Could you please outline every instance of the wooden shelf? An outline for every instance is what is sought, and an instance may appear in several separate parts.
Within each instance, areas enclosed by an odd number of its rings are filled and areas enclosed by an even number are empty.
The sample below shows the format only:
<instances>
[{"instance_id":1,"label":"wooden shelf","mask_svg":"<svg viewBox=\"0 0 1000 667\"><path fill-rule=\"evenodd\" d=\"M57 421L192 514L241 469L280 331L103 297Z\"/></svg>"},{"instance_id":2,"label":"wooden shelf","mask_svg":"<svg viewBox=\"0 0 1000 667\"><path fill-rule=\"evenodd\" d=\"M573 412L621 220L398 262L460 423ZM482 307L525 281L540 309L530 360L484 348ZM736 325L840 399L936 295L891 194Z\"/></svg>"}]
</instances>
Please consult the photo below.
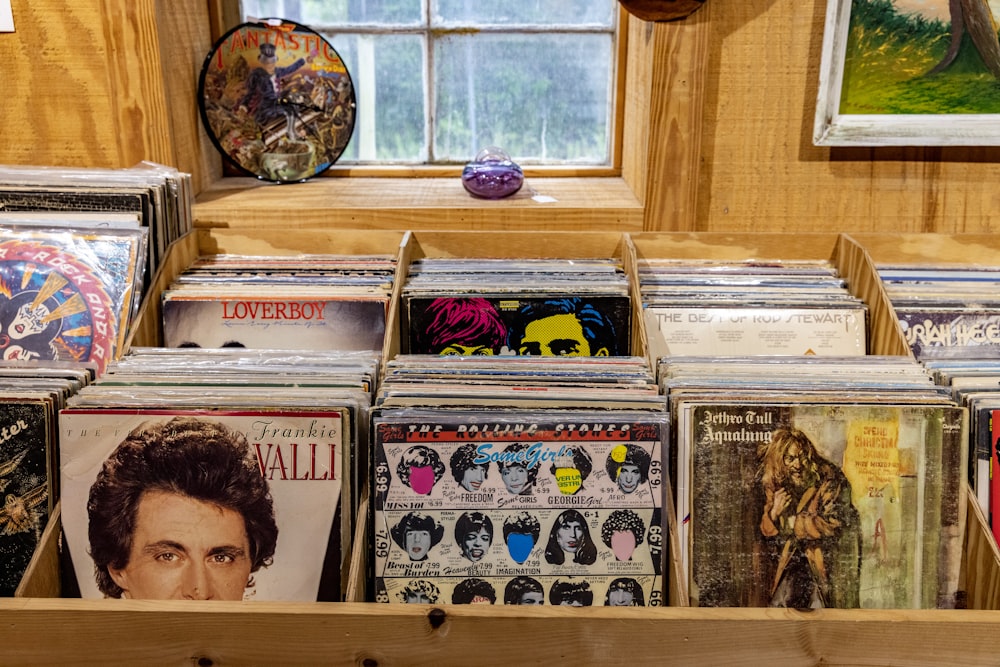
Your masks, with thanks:
<instances>
[{"instance_id":1,"label":"wooden shelf","mask_svg":"<svg viewBox=\"0 0 1000 667\"><path fill-rule=\"evenodd\" d=\"M453 178L317 178L303 183L275 184L248 178L225 178L215 182L200 194L194 207L195 225L200 228L290 228L489 230L642 231L644 208L622 178L528 178L520 191L507 199L489 200L474 198L466 192L457 176Z\"/></svg>"},{"instance_id":2,"label":"wooden shelf","mask_svg":"<svg viewBox=\"0 0 1000 667\"><path fill-rule=\"evenodd\" d=\"M595 665L625 662L643 664L804 666L809 665L907 665L920 666L994 664L997 650L988 639L1000 629L1000 612L946 611L749 610L741 609L500 607L379 605L372 603L267 603L22 600L0 600L4 665L73 664L349 664L366 666L424 664L446 667L479 664L548 664Z\"/></svg>"}]
</instances>

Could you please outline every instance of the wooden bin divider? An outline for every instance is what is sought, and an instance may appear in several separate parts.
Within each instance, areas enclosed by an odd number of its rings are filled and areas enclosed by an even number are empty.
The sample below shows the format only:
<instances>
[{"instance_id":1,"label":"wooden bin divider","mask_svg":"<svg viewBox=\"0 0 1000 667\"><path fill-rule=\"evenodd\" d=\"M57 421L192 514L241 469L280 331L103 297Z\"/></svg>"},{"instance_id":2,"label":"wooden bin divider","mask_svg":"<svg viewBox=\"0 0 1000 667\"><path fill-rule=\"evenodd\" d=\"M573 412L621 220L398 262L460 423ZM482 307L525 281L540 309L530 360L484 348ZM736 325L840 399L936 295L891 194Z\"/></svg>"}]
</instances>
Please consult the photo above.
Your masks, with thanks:
<instances>
[{"instance_id":1,"label":"wooden bin divider","mask_svg":"<svg viewBox=\"0 0 1000 667\"><path fill-rule=\"evenodd\" d=\"M450 606L427 608L361 602L366 540L359 520L352 552L347 603L205 603L59 599L58 512L54 515L16 597L0 601L0 639L9 665L77 659L83 650L79 633L92 632L103 661L263 662L297 660L405 662L418 647L442 666L464 664L470 654L514 657L509 640L514 636L533 661L576 660L585 663L620 657L622 633L629 636L634 660L659 660L667 656L693 664L713 665L738 653L780 665L814 664L819 657L828 664L858 664L881 656L895 663L935 664L925 649L934 645L937 655L962 655L969 663L996 658L981 633L1000 627L1000 600L1000 553L971 493L968 502L963 569L968 605L978 613L961 610L796 610L684 608L676 597L668 598L675 607L636 609L588 609ZM872 261L884 256L883 242L920 261L929 261L928 249L917 251L907 242L835 234L587 233L404 232L255 229L244 233L222 229L201 229L176 242L156 279L128 341L131 346L159 345L159 292L200 254L227 252L259 254L309 252L374 252L377 246L399 254L401 264L420 256L477 256L485 248L495 256L614 256L622 258L631 273L642 257L829 258L848 278L851 290L870 304L873 353L906 354L898 324L891 321L880 282L871 279ZM893 642L890 654L884 637L903 631L911 640ZM978 245L948 238L957 252ZM113 642L100 639L112 628L117 636ZM390 342L384 349L393 354L399 349ZM969 256L988 258L983 249ZM164 631L178 640L164 642Z\"/></svg>"}]
</instances>

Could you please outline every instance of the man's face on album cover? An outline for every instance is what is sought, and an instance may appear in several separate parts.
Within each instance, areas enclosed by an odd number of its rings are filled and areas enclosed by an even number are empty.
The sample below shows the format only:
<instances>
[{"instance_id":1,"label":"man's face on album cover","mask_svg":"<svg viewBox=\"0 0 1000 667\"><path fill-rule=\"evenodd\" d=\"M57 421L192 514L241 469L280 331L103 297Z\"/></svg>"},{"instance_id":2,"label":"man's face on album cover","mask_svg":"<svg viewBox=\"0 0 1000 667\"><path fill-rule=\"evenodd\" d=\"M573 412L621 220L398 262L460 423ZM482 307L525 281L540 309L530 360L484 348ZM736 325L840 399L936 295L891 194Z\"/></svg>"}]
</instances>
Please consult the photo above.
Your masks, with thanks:
<instances>
[{"instance_id":1,"label":"man's face on album cover","mask_svg":"<svg viewBox=\"0 0 1000 667\"><path fill-rule=\"evenodd\" d=\"M558 314L533 321L527 325L519 347L519 354L541 356L607 356L607 349L592 350L584 334L582 326L576 316L571 314Z\"/></svg>"},{"instance_id":2,"label":"man's face on album cover","mask_svg":"<svg viewBox=\"0 0 1000 667\"><path fill-rule=\"evenodd\" d=\"M641 480L641 474L638 466L631 464L621 464L617 481L620 489L625 493L633 493L638 487Z\"/></svg>"},{"instance_id":3,"label":"man's face on album cover","mask_svg":"<svg viewBox=\"0 0 1000 667\"><path fill-rule=\"evenodd\" d=\"M111 577L124 591L123 597L135 599L198 599L241 600L249 580L251 567L248 539L243 518L239 512L180 494L163 491L148 491L141 497L136 514L135 529L127 565L120 569L110 568Z\"/></svg>"},{"instance_id":4,"label":"man's face on album cover","mask_svg":"<svg viewBox=\"0 0 1000 667\"><path fill-rule=\"evenodd\" d=\"M405 535L405 548L411 561L418 561L426 559L432 543L430 532L426 530L408 530Z\"/></svg>"}]
</instances>

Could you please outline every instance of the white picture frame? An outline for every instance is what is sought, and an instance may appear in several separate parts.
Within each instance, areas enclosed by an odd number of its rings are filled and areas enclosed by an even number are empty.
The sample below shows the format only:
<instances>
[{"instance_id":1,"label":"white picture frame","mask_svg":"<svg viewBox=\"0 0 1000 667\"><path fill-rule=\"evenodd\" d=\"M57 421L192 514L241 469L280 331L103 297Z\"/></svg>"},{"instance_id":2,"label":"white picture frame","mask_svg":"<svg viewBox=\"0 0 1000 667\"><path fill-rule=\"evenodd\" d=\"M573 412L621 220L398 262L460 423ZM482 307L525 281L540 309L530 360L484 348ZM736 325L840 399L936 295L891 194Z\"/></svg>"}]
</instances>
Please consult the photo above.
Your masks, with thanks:
<instances>
[{"instance_id":1,"label":"white picture frame","mask_svg":"<svg viewBox=\"0 0 1000 667\"><path fill-rule=\"evenodd\" d=\"M890 146L1000 146L1000 114L840 114L844 70L852 4L852 0L828 0L821 57L818 92L812 143L817 146L843 146L866 147Z\"/></svg>"}]
</instances>

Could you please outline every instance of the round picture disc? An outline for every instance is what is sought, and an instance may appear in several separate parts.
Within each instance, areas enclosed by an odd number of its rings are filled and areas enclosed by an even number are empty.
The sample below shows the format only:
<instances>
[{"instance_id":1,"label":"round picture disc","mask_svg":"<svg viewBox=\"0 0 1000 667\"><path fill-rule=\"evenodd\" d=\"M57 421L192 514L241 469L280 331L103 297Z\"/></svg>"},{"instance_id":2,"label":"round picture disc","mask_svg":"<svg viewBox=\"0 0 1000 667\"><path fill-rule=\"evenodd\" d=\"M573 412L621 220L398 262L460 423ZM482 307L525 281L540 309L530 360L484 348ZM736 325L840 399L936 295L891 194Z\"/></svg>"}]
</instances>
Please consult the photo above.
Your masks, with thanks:
<instances>
[{"instance_id":1,"label":"round picture disc","mask_svg":"<svg viewBox=\"0 0 1000 667\"><path fill-rule=\"evenodd\" d=\"M282 19L270 18L238 25L217 41L206 59L199 79L198 102L203 122L213 143L227 161L248 174L273 182L298 182L319 174L331 167L344 151L353 133L356 110L354 85L346 66L333 46L318 33L300 24Z\"/></svg>"}]
</instances>

